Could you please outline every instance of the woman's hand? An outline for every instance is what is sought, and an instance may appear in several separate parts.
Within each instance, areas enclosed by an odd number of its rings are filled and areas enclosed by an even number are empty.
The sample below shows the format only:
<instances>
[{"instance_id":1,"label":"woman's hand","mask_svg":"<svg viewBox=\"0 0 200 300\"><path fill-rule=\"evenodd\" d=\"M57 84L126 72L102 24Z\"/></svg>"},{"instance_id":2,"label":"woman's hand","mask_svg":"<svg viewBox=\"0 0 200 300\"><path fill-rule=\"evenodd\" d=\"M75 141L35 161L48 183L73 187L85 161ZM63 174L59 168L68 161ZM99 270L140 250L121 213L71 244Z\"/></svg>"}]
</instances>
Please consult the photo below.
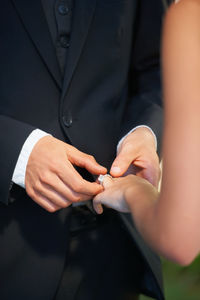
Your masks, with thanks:
<instances>
[{"instance_id":1,"label":"woman's hand","mask_svg":"<svg viewBox=\"0 0 200 300\"><path fill-rule=\"evenodd\" d=\"M144 200L151 201L152 197L151 196L152 192L155 196L155 188L146 180L137 176L133 175L129 175L124 177L118 178L113 178L109 176L105 176L103 182L104 191L98 194L93 200L93 204L95 211L100 215L103 211L102 204L106 206L116 210L124 213L131 212L134 202Z\"/></svg>"}]
</instances>

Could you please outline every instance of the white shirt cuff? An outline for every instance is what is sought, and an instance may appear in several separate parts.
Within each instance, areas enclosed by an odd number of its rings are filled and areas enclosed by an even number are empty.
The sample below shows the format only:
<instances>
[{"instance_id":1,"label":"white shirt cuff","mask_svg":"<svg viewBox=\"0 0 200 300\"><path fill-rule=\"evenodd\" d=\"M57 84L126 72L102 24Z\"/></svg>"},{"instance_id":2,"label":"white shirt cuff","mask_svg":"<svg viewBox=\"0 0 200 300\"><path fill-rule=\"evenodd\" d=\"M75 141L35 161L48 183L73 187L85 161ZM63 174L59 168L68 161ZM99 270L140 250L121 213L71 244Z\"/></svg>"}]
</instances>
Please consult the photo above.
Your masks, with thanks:
<instances>
[{"instance_id":1,"label":"white shirt cuff","mask_svg":"<svg viewBox=\"0 0 200 300\"><path fill-rule=\"evenodd\" d=\"M157 139L155 134L152 129L148 126L144 125L141 125L137 126L132 129L122 138L121 139L118 143L117 148L117 154L122 143L126 137L137 129L140 128L146 128L150 130L153 136L154 137L156 150L157 150Z\"/></svg>"},{"instance_id":2,"label":"white shirt cuff","mask_svg":"<svg viewBox=\"0 0 200 300\"><path fill-rule=\"evenodd\" d=\"M33 130L24 143L18 158L13 174L12 181L16 184L24 188L25 188L25 177L26 169L29 157L36 143L43 137L49 135L49 134L41 130L37 129L35 130Z\"/></svg>"}]
</instances>

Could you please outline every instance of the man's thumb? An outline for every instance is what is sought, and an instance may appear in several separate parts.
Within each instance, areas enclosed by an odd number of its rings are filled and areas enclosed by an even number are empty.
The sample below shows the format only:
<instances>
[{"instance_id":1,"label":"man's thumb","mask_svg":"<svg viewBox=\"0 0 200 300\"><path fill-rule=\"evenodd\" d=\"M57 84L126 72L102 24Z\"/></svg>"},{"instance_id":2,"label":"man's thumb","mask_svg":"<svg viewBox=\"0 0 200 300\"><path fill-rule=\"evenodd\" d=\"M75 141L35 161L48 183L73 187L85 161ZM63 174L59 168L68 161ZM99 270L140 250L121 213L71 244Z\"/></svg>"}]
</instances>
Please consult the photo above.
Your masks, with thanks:
<instances>
[{"instance_id":1,"label":"man's thumb","mask_svg":"<svg viewBox=\"0 0 200 300\"><path fill-rule=\"evenodd\" d=\"M111 167L110 172L111 176L115 177L119 177L123 175L127 170L132 162L132 158L130 157L129 157L121 152L116 158L113 163Z\"/></svg>"}]
</instances>

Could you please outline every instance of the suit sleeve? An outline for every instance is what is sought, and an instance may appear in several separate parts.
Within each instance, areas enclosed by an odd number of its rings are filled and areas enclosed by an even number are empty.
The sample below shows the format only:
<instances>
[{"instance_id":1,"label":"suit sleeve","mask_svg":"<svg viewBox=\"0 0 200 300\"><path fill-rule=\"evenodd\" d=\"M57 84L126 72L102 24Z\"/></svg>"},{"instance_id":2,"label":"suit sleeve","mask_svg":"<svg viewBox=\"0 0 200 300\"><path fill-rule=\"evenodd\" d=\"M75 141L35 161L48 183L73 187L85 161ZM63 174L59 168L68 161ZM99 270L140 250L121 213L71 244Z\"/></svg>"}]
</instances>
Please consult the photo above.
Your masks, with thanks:
<instances>
[{"instance_id":1,"label":"suit sleeve","mask_svg":"<svg viewBox=\"0 0 200 300\"><path fill-rule=\"evenodd\" d=\"M0 115L0 126L1 130L0 135L0 202L5 204L9 204L9 192L12 179L13 172L20 152L23 145L25 141L29 135L35 128L32 126L16 120L10 117Z\"/></svg>"},{"instance_id":2,"label":"suit sleeve","mask_svg":"<svg viewBox=\"0 0 200 300\"><path fill-rule=\"evenodd\" d=\"M133 128L140 125L145 125L150 127L155 134L158 142L158 154L160 151L160 146L162 131L162 96L161 89L160 66L160 42L162 21L164 10L162 1L158 0L141 0L139 3L137 18L135 23L136 29L134 32L130 71L129 76L129 98L126 107L121 130L120 138L122 137Z\"/></svg>"}]
</instances>

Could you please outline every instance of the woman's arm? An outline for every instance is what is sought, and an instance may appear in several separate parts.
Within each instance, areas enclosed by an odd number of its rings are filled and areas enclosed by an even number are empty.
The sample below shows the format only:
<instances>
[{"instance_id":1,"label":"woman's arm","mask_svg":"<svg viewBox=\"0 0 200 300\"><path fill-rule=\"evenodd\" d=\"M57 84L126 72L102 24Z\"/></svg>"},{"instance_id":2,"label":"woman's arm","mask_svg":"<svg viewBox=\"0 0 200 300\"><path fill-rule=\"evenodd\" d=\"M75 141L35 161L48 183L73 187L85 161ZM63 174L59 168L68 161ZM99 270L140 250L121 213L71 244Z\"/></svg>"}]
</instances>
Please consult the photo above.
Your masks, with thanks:
<instances>
[{"instance_id":1,"label":"woman's arm","mask_svg":"<svg viewBox=\"0 0 200 300\"><path fill-rule=\"evenodd\" d=\"M146 241L157 251L162 255L170 259L183 265L189 264L200 251L200 133L200 0L181 0L179 3L172 5L168 12L164 22L163 45L162 44L165 111L164 138L163 147L163 177L160 197L155 189L146 181L135 176L129 176L126 178L114 179L111 184L111 179L107 179L105 192L97 196L97 201L108 204L107 198L112 202L112 208L117 202L122 203L125 198L128 205L133 215L134 221L138 229Z\"/></svg>"},{"instance_id":2,"label":"woman's arm","mask_svg":"<svg viewBox=\"0 0 200 300\"><path fill-rule=\"evenodd\" d=\"M188 264L198 253L200 249L200 235L199 231L200 225L200 134L200 0L182 0L177 4L173 5L168 12L164 25L162 52L163 62L163 78L165 109L164 136L163 149L163 176L161 194L159 200L156 204L154 214L151 216L154 221L155 231L158 230L158 242L162 254L183 264Z\"/></svg>"}]
</instances>

